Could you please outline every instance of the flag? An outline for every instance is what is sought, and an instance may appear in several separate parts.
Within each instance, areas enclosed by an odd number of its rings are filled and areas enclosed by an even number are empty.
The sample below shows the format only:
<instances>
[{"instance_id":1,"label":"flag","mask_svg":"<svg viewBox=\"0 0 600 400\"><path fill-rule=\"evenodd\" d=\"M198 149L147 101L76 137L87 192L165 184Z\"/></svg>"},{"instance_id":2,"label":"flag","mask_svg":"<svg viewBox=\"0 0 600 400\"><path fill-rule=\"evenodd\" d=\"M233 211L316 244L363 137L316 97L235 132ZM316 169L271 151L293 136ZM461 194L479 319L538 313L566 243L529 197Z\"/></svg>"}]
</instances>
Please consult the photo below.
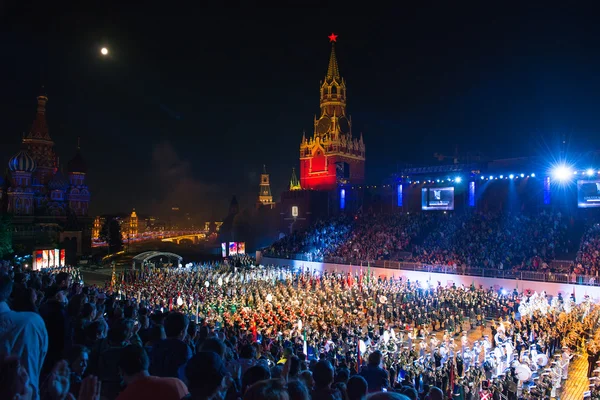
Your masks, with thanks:
<instances>
[{"instance_id":1,"label":"flag","mask_svg":"<svg viewBox=\"0 0 600 400\"><path fill-rule=\"evenodd\" d=\"M362 362L360 348L360 341L357 341L357 368L356 372L359 373L360 373L361 366Z\"/></svg>"},{"instance_id":2,"label":"flag","mask_svg":"<svg viewBox=\"0 0 600 400\"><path fill-rule=\"evenodd\" d=\"M256 324L254 321L251 328L253 340L253 342L256 342L258 338Z\"/></svg>"},{"instance_id":3,"label":"flag","mask_svg":"<svg viewBox=\"0 0 600 400\"><path fill-rule=\"evenodd\" d=\"M361 285L362 287L362 280L363 276L362 263L360 268L359 283L358 281L360 287Z\"/></svg>"},{"instance_id":4,"label":"flag","mask_svg":"<svg viewBox=\"0 0 600 400\"><path fill-rule=\"evenodd\" d=\"M306 330L304 330L303 333L303 352L306 357L308 357L307 341Z\"/></svg>"},{"instance_id":5,"label":"flag","mask_svg":"<svg viewBox=\"0 0 600 400\"><path fill-rule=\"evenodd\" d=\"M452 360L450 363L450 371L449 384L448 395L451 396L453 395L454 390L455 372L455 368L454 363Z\"/></svg>"}]
</instances>

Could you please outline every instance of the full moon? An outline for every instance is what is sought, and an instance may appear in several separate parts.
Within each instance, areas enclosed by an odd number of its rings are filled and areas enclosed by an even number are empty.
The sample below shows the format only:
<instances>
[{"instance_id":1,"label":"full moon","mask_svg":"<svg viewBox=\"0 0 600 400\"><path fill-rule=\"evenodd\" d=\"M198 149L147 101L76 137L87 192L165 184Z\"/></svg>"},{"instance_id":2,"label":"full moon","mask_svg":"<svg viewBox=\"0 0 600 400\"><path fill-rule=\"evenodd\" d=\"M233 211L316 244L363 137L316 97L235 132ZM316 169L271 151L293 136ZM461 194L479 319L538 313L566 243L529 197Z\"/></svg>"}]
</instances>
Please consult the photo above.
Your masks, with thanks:
<instances>
[{"instance_id":1,"label":"full moon","mask_svg":"<svg viewBox=\"0 0 600 400\"><path fill-rule=\"evenodd\" d=\"M103 55L107 55L108 53L108 49L105 47L104 46L101 50L101 54Z\"/></svg>"}]
</instances>

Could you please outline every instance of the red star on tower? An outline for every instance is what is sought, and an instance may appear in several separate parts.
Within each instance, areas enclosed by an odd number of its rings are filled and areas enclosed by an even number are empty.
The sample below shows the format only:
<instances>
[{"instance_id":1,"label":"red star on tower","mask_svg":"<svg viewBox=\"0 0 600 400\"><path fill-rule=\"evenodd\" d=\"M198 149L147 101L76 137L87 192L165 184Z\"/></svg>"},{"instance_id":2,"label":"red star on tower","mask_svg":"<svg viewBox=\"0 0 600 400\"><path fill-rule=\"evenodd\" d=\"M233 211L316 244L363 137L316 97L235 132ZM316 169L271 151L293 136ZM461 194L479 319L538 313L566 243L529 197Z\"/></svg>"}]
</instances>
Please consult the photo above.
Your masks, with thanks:
<instances>
[{"instance_id":1,"label":"red star on tower","mask_svg":"<svg viewBox=\"0 0 600 400\"><path fill-rule=\"evenodd\" d=\"M330 42L336 42L337 40L338 35L333 34L335 33L330 33L332 34L327 37L330 39Z\"/></svg>"}]
</instances>

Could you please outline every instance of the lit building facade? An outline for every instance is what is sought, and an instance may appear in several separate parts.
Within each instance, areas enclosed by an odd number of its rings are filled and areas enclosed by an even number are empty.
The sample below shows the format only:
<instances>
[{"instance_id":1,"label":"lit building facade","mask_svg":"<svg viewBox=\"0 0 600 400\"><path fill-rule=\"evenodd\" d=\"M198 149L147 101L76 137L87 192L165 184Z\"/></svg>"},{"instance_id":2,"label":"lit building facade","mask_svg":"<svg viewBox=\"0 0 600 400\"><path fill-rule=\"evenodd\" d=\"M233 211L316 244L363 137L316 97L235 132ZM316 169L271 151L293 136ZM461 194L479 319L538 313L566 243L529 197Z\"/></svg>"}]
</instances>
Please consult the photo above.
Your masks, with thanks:
<instances>
[{"instance_id":1,"label":"lit building facade","mask_svg":"<svg viewBox=\"0 0 600 400\"><path fill-rule=\"evenodd\" d=\"M134 208L129 219L129 233L132 238L133 238L137 237L138 233L139 226L138 225L138 217Z\"/></svg>"},{"instance_id":2,"label":"lit building facade","mask_svg":"<svg viewBox=\"0 0 600 400\"><path fill-rule=\"evenodd\" d=\"M8 162L9 180L5 185L6 196L3 196L3 212L12 215L13 235L14 244L23 246L25 251L37 246L56 245L68 240L68 251L80 254L90 249L92 232L92 219L87 216L91 197L86 181L87 167L78 145L74 156L67 164L67 171L65 175L54 150L54 143L50 135L46 118L46 105L49 97L43 94L37 97L37 111L30 131L23 136L21 148Z\"/></svg>"},{"instance_id":3,"label":"lit building facade","mask_svg":"<svg viewBox=\"0 0 600 400\"><path fill-rule=\"evenodd\" d=\"M363 184L365 176L365 146L362 135L357 139L352 134L352 121L346 110L347 91L345 81L340 74L335 51L335 44L336 36L332 34L330 38L332 45L328 68L325 78L320 87L320 116L314 119L314 128L313 135L308 139L304 133L300 146L300 184L303 189L311 189L331 191L336 189L339 184Z\"/></svg>"},{"instance_id":4,"label":"lit building facade","mask_svg":"<svg viewBox=\"0 0 600 400\"><path fill-rule=\"evenodd\" d=\"M261 179L259 189L259 194L257 204L257 206L263 206L271 208L275 207L275 202L273 202L273 199L270 186L270 179L269 175L266 170L266 166L263 166L263 172L261 175Z\"/></svg>"},{"instance_id":5,"label":"lit building facade","mask_svg":"<svg viewBox=\"0 0 600 400\"><path fill-rule=\"evenodd\" d=\"M106 220L106 217L96 216L93 223L92 232L92 240L97 242L100 238L100 234L103 226Z\"/></svg>"}]
</instances>

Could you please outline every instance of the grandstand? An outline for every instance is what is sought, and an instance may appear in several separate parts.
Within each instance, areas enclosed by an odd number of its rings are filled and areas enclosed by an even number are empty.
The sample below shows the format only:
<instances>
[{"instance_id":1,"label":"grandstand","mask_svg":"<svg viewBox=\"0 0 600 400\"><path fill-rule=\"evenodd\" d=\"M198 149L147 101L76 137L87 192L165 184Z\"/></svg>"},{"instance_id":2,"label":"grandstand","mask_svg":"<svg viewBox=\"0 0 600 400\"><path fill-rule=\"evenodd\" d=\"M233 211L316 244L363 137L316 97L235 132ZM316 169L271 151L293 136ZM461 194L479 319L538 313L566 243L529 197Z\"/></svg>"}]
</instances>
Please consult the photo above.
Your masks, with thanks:
<instances>
[{"instance_id":1,"label":"grandstand","mask_svg":"<svg viewBox=\"0 0 600 400\"><path fill-rule=\"evenodd\" d=\"M328 206L337 205L330 215L311 222L308 228L293 231L263 251L266 256L346 264L386 262L407 262L456 268L574 274L583 276L582 281L595 282L600 269L600 211L595 209L600 207L600 160L597 151L575 157L577 163L559 162L552 164L546 163L539 157L497 160L485 162L405 168L380 186L341 185Z\"/></svg>"}]
</instances>

